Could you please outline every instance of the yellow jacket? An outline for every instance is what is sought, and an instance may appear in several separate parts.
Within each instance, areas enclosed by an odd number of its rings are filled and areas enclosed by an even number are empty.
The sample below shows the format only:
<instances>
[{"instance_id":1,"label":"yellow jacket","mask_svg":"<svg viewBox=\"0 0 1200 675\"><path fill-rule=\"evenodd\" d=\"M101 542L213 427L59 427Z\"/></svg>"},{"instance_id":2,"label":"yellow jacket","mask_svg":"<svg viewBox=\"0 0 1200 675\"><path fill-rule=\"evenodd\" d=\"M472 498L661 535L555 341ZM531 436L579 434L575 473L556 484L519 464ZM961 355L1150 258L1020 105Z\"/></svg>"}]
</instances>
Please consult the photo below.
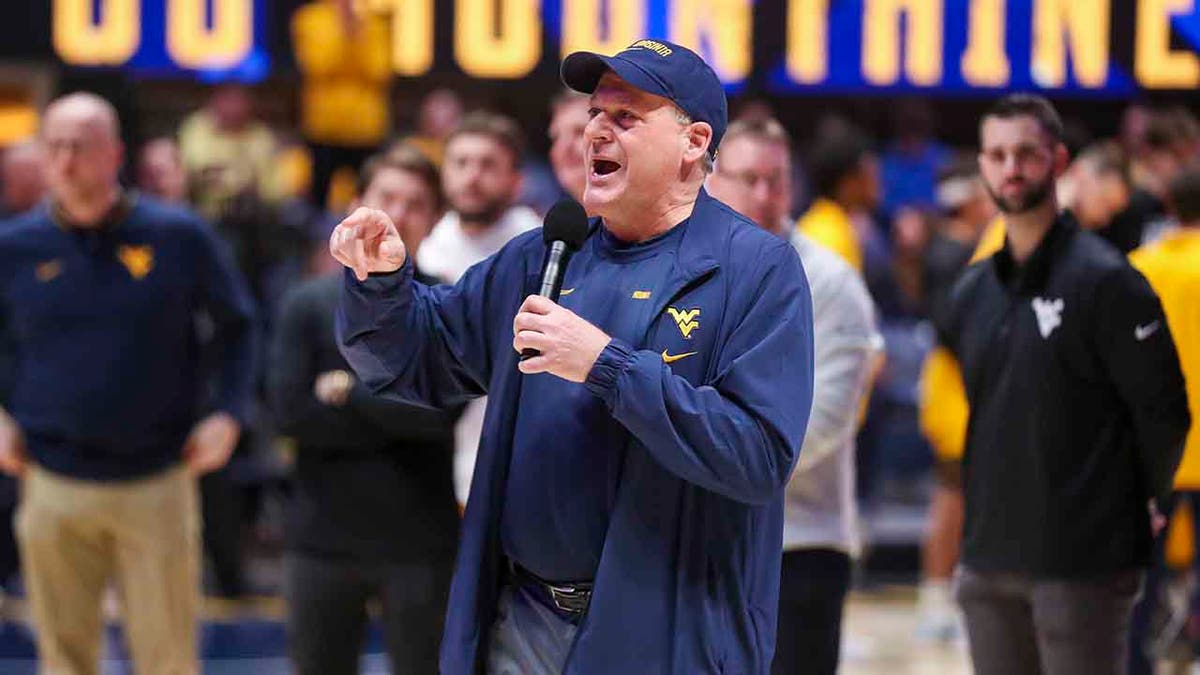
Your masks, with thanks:
<instances>
[{"instance_id":1,"label":"yellow jacket","mask_svg":"<svg viewBox=\"0 0 1200 675\"><path fill-rule=\"evenodd\" d=\"M823 246L839 255L857 271L862 274L863 260L862 246L853 223L845 210L834 201L824 198L818 198L798 220L797 227L800 231Z\"/></svg>"},{"instance_id":2,"label":"yellow jacket","mask_svg":"<svg viewBox=\"0 0 1200 675\"><path fill-rule=\"evenodd\" d=\"M1184 455L1175 477L1175 488L1193 490L1200 489L1200 415L1200 229L1186 228L1169 233L1157 242L1141 247L1130 254L1130 262L1145 276L1160 299L1175 343L1184 377L1193 423L1186 441Z\"/></svg>"},{"instance_id":3,"label":"yellow jacket","mask_svg":"<svg viewBox=\"0 0 1200 675\"><path fill-rule=\"evenodd\" d=\"M391 71L389 26L385 17L375 13L362 15L356 35L347 33L338 9L332 2L319 0L300 7L293 15L291 27L295 57L303 78L301 101L301 125L306 138L316 143L350 147L369 147L382 143L391 127L389 99Z\"/></svg>"},{"instance_id":4,"label":"yellow jacket","mask_svg":"<svg viewBox=\"0 0 1200 675\"><path fill-rule=\"evenodd\" d=\"M179 144L181 159L188 176L194 204L199 212L209 219L217 219L231 198L250 190L259 198L273 203L283 196L275 165L277 145L274 135L266 125L255 121L239 134L221 131L207 112L202 109L185 119L179 130Z\"/></svg>"},{"instance_id":5,"label":"yellow jacket","mask_svg":"<svg viewBox=\"0 0 1200 675\"><path fill-rule=\"evenodd\" d=\"M942 461L957 461L963 457L967 421L969 412L960 368L952 353L944 347L938 346L933 349L927 357L920 376L919 399L919 423L922 432L931 446L936 457Z\"/></svg>"},{"instance_id":6,"label":"yellow jacket","mask_svg":"<svg viewBox=\"0 0 1200 675\"><path fill-rule=\"evenodd\" d=\"M937 347L928 356L922 370L919 387L919 422L921 429L938 459L944 461L959 461L963 456L969 413L969 409L959 364L948 349ZM987 227L969 262L974 263L993 254L1003 246L1005 240L1003 219L997 215Z\"/></svg>"}]
</instances>

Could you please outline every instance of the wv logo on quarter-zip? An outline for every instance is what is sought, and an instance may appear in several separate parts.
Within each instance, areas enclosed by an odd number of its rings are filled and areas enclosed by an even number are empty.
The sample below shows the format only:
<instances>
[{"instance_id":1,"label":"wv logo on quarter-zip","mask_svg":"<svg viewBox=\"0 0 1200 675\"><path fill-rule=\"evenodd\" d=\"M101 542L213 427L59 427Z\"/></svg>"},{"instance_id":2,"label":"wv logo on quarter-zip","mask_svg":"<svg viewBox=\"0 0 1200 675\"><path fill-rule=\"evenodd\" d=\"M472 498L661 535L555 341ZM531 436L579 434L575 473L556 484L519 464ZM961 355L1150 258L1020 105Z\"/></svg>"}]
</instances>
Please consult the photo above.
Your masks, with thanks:
<instances>
[{"instance_id":1,"label":"wv logo on quarter-zip","mask_svg":"<svg viewBox=\"0 0 1200 675\"><path fill-rule=\"evenodd\" d=\"M47 283L60 276L63 270L63 265L61 259L56 258L38 264L35 269L35 276L38 281L42 283Z\"/></svg>"},{"instance_id":2,"label":"wv logo on quarter-zip","mask_svg":"<svg viewBox=\"0 0 1200 675\"><path fill-rule=\"evenodd\" d=\"M690 338L692 331L699 327L699 323L696 319L701 313L700 308L695 308L688 310L680 310L668 306L667 311L675 322L684 338Z\"/></svg>"},{"instance_id":3,"label":"wv logo on quarter-zip","mask_svg":"<svg viewBox=\"0 0 1200 675\"><path fill-rule=\"evenodd\" d=\"M147 276L154 267L154 255L153 248L149 245L123 245L118 248L117 255L118 259L126 268L133 279L140 280Z\"/></svg>"},{"instance_id":4,"label":"wv logo on quarter-zip","mask_svg":"<svg viewBox=\"0 0 1200 675\"><path fill-rule=\"evenodd\" d=\"M1062 324L1062 313L1065 307L1064 299L1060 298L1051 299L1039 297L1035 297L1032 301L1032 305L1037 321L1040 334L1046 340L1055 329Z\"/></svg>"}]
</instances>

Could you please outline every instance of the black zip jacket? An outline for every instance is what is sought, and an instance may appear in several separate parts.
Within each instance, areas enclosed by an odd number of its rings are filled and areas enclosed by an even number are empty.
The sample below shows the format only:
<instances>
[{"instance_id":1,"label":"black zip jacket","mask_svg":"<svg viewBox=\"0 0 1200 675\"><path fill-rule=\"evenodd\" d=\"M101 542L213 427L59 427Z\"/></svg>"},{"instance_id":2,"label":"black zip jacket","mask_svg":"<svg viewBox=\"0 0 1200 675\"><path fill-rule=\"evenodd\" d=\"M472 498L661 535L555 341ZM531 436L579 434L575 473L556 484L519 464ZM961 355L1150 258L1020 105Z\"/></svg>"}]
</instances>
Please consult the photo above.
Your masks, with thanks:
<instances>
[{"instance_id":1,"label":"black zip jacket","mask_svg":"<svg viewBox=\"0 0 1200 675\"><path fill-rule=\"evenodd\" d=\"M295 439L298 446L293 499L288 519L288 548L305 554L367 562L451 562L456 546L459 520L452 484L453 428L456 414L385 399L371 394L362 383L356 382L344 407L331 407L318 402L313 393L314 382L321 372L350 369L336 347L333 324L341 286L340 274L299 284L284 300L272 350L268 381L280 431Z\"/></svg>"},{"instance_id":2,"label":"black zip jacket","mask_svg":"<svg viewBox=\"0 0 1200 675\"><path fill-rule=\"evenodd\" d=\"M1190 422L1183 376L1160 303L1146 281L1117 250L1093 234L1081 233L1069 213L1060 216L1025 265L1016 265L1008 247L968 268L953 288L938 327L941 339L961 363L971 411L964 460L966 511L962 561L976 571L1022 573L1045 578L1063 578L1135 568L1150 562L1149 499L1167 499Z\"/></svg>"}]
</instances>

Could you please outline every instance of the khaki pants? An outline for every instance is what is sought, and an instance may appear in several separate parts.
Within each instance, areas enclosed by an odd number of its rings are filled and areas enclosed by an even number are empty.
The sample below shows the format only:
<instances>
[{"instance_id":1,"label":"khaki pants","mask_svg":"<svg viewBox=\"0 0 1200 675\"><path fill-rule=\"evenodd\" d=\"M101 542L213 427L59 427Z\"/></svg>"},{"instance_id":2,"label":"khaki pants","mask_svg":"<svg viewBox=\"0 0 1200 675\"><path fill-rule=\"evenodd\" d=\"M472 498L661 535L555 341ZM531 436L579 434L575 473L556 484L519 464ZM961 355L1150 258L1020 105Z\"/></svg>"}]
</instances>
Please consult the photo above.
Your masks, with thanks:
<instances>
[{"instance_id":1,"label":"khaki pants","mask_svg":"<svg viewBox=\"0 0 1200 675\"><path fill-rule=\"evenodd\" d=\"M119 482L94 482L71 479L31 465L22 485L22 499L15 519L23 572L35 624L41 675L94 675L98 673L102 635L101 599L108 580L116 582L123 609L125 633L138 675L193 675L198 672L195 621L198 603L200 528L195 480L181 465L146 478Z\"/></svg>"}]
</instances>

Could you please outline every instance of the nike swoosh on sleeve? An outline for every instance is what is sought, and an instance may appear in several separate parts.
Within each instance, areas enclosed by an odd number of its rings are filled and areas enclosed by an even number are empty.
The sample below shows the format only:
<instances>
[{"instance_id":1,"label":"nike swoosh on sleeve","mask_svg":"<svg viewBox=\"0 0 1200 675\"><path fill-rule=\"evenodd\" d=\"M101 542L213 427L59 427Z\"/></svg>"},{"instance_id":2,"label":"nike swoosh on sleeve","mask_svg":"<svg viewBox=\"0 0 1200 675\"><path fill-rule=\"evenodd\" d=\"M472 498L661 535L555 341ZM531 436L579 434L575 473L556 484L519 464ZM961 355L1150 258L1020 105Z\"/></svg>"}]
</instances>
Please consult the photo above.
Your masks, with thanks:
<instances>
[{"instance_id":1,"label":"nike swoosh on sleeve","mask_svg":"<svg viewBox=\"0 0 1200 675\"><path fill-rule=\"evenodd\" d=\"M1135 339L1140 342L1145 340L1155 333L1160 326L1160 321L1156 320L1144 326L1141 325L1135 326Z\"/></svg>"}]
</instances>

